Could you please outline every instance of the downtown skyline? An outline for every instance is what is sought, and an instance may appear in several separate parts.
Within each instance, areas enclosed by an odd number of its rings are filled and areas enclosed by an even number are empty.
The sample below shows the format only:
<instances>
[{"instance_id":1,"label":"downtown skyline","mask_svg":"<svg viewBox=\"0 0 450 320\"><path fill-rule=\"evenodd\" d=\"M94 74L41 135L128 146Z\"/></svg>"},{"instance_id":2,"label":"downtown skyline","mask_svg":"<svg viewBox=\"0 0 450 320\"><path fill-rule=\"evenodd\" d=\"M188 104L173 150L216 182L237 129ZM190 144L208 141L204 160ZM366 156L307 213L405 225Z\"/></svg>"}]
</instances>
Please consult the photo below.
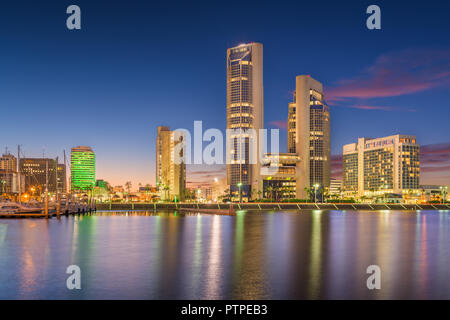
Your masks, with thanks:
<instances>
[{"instance_id":1,"label":"downtown skyline","mask_svg":"<svg viewBox=\"0 0 450 320\"><path fill-rule=\"evenodd\" d=\"M154 185L156 126L161 125L192 130L194 120L202 120L205 128L217 128L224 131L226 126L226 49L244 42L260 41L264 46L264 128L281 128L280 152L286 152L286 125L288 104L291 100L295 75L310 74L324 84L325 99L329 105L332 119L331 127L332 177L340 176L342 146L362 137L388 136L400 133L416 135L421 147L421 184L450 184L450 141L447 124L450 113L450 46L442 41L450 28L442 12L433 12L433 5L420 11L423 18L410 25L395 20L396 13L418 18L417 7L403 8L401 4L384 4L383 29L377 33L363 28L364 4L326 4L331 7L335 6L339 17L332 16L330 9L324 12L324 25L315 29L317 37L310 38L305 31L311 18L296 23L283 21L292 16L283 5L271 9L266 3L261 5L259 19L270 21L260 31L252 26L253 18L239 27L225 28L225 13L216 7L205 7L206 12L192 14L204 17L203 23L182 28L187 18L181 16L182 9L170 13L164 5L149 8L140 4L121 12L123 2L111 4L111 9L106 16L99 6L81 2L85 26L78 35L57 27L59 16L58 8L41 5L31 5L41 19L34 29L19 28L21 19L39 19L24 11L16 22L3 14L20 8L6 6L1 15L0 22L5 72L0 77L2 92L0 104L11 118L21 120L4 122L0 129L0 148L14 150L20 143L26 156L41 156L45 146L45 157L55 157L77 145L88 145L97 151L97 179L105 179L115 186L129 181ZM187 182L208 180L226 169L204 166L188 166ZM171 16L175 24L162 33L165 22L155 16ZM361 14L361 23L354 25L344 19ZM144 21L136 19L141 10L150 16ZM212 28L204 28L215 16L218 20ZM326 36L326 43L319 39L331 31L336 37ZM108 19L116 18L117 24L108 25ZM315 9L313 4L302 4L304 8ZM340 18L335 31L330 29ZM433 30L437 20L441 28Z\"/></svg>"}]
</instances>

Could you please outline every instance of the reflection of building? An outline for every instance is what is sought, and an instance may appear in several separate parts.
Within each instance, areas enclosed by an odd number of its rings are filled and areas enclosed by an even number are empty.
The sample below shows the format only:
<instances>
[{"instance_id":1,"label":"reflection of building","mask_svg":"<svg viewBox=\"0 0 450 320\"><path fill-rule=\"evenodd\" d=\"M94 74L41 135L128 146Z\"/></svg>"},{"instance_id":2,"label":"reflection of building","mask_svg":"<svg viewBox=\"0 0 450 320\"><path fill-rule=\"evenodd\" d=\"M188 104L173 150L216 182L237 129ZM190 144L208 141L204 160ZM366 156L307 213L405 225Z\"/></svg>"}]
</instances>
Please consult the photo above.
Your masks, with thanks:
<instances>
[{"instance_id":1,"label":"reflection of building","mask_svg":"<svg viewBox=\"0 0 450 320\"><path fill-rule=\"evenodd\" d=\"M160 198L163 200L176 200L181 201L185 199L186 172L183 149L178 145L184 143L184 136L180 133L176 131L172 131L167 127L159 126L157 130L156 153L156 180L160 193Z\"/></svg>"},{"instance_id":2,"label":"reflection of building","mask_svg":"<svg viewBox=\"0 0 450 320\"><path fill-rule=\"evenodd\" d=\"M250 43L227 49L227 129L234 129L233 133L227 136L227 181L234 199L238 199L240 191L244 201L250 198L254 192L260 191L262 185L259 172L259 158L257 137L259 133L259 129L263 129L263 46L259 43ZM254 156L253 161L250 157L251 152Z\"/></svg>"},{"instance_id":3,"label":"reflection of building","mask_svg":"<svg viewBox=\"0 0 450 320\"><path fill-rule=\"evenodd\" d=\"M297 153L300 158L296 172L296 194L297 198L305 199L308 195L304 188L313 188L313 186L318 186L318 188L328 188L330 183L330 116L329 107L325 104L322 84L311 77L306 75L301 75L296 77L296 90L294 96L294 102L290 104L290 117L288 124L293 122L294 117L293 113L295 109L295 124L289 125L295 127L295 151L291 135L291 140L288 144L289 151Z\"/></svg>"},{"instance_id":4,"label":"reflection of building","mask_svg":"<svg viewBox=\"0 0 450 320\"><path fill-rule=\"evenodd\" d=\"M71 149L71 191L91 190L95 185L96 159L95 154L90 147L84 146L79 146Z\"/></svg>"},{"instance_id":5,"label":"reflection of building","mask_svg":"<svg viewBox=\"0 0 450 320\"><path fill-rule=\"evenodd\" d=\"M419 154L419 146L416 142L415 136L403 135L395 135L387 137L373 139L363 138L358 139L358 143L348 144L343 147L343 184L344 190L347 195L363 196L387 194L410 193L410 192L419 193L419 173L420 169Z\"/></svg>"},{"instance_id":6,"label":"reflection of building","mask_svg":"<svg viewBox=\"0 0 450 320\"><path fill-rule=\"evenodd\" d=\"M42 194L45 190L47 177L48 179L48 190L51 194L56 192L56 186L58 186L58 192L63 193L66 191L66 172L64 164L58 164L55 159L45 158L21 158L19 163L20 171L25 177L24 188L22 185L22 191L33 193ZM46 171L48 167L48 171Z\"/></svg>"},{"instance_id":7,"label":"reflection of building","mask_svg":"<svg viewBox=\"0 0 450 320\"><path fill-rule=\"evenodd\" d=\"M291 198L296 198L296 167L300 160L297 154L289 153L284 153L276 154L266 153L262 162L262 168L261 172L262 174L264 194L257 196L277 200Z\"/></svg>"}]
</instances>

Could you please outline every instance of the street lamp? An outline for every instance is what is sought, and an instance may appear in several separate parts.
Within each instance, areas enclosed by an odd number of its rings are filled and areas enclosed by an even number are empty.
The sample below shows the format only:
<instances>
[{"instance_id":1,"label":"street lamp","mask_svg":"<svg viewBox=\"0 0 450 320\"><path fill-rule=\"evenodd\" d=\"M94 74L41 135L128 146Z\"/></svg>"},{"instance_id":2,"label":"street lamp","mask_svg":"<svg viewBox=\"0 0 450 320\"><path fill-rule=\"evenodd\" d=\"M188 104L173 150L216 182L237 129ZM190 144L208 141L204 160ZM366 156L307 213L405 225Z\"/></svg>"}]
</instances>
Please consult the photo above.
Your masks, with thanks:
<instances>
[{"instance_id":1,"label":"street lamp","mask_svg":"<svg viewBox=\"0 0 450 320\"><path fill-rule=\"evenodd\" d=\"M242 194L241 190L242 184L240 181L237 185L239 188L239 203L243 202L242 201Z\"/></svg>"},{"instance_id":2,"label":"street lamp","mask_svg":"<svg viewBox=\"0 0 450 320\"><path fill-rule=\"evenodd\" d=\"M317 191L319 187L319 184L315 184L314 187L314 201L316 204L317 200Z\"/></svg>"}]
</instances>

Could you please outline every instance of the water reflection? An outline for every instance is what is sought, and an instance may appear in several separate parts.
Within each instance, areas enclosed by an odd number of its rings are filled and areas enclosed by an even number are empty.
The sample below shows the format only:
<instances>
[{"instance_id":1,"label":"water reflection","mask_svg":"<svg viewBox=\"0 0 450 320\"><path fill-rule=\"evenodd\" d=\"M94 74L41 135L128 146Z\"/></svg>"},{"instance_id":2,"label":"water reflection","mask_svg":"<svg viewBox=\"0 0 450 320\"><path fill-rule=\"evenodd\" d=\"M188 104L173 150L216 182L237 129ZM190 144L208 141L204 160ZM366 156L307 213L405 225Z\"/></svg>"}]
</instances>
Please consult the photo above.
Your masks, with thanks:
<instances>
[{"instance_id":1,"label":"water reflection","mask_svg":"<svg viewBox=\"0 0 450 320\"><path fill-rule=\"evenodd\" d=\"M92 215L46 220L5 220L0 226L0 298L63 299L321 299L450 299L450 269L449 228L450 220L448 211L397 212L393 211L379 212L329 211L314 210L298 212L264 212L240 211L234 216L187 214L179 212L102 212ZM65 286L67 267L72 264L79 265L82 271L82 291L69 291ZM382 274L382 290L367 290L367 267L374 264L380 266Z\"/></svg>"}]
</instances>

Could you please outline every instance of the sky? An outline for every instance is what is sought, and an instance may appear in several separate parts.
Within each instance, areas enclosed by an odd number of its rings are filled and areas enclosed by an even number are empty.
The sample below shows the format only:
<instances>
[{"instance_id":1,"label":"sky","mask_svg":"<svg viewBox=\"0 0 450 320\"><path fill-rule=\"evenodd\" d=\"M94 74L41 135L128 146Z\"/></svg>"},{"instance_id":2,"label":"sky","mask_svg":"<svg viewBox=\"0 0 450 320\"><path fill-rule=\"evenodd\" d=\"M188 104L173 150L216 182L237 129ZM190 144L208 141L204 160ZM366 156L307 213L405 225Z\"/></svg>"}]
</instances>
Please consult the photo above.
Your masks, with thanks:
<instances>
[{"instance_id":1,"label":"sky","mask_svg":"<svg viewBox=\"0 0 450 320\"><path fill-rule=\"evenodd\" d=\"M426 2L396 1L247 1L243 2L215 1L24 1L19 0L0 3L0 150L16 150L19 143L26 157L62 157L64 149L69 156L71 146L90 145L97 155L97 177L118 186L132 180L133 185L155 183L155 143L157 126L161 125L192 130L194 120L202 120L204 129L213 128L226 129L226 50L241 43L260 42L264 47L264 120L266 128L281 128L281 151L286 148L286 117L297 75L308 74L324 84L326 98L331 110L331 126L332 172L335 177L340 177L342 145L358 141L357 137L378 137L396 134L415 134L421 146L421 184L450 184L450 2L431 0ZM196 184L206 184L216 176L224 176L224 167L193 166L188 168L188 182ZM368 30L366 26L366 7L375 3L381 7L381 30ZM68 30L66 26L66 7L76 3L81 9L81 30Z\"/></svg>"}]
</instances>

